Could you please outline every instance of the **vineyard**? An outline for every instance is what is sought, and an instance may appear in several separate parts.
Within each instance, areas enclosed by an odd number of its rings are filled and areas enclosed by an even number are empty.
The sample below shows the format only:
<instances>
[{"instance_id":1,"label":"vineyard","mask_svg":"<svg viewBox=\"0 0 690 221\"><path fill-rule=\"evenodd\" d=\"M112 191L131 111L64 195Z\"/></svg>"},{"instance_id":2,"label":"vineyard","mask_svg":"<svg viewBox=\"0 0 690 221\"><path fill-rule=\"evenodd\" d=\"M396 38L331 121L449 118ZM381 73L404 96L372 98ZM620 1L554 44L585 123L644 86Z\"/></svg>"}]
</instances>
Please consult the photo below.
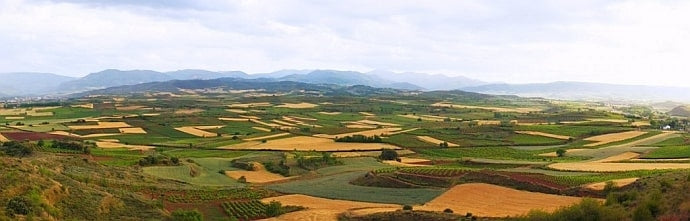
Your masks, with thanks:
<instances>
[{"instance_id":1,"label":"vineyard","mask_svg":"<svg viewBox=\"0 0 690 221\"><path fill-rule=\"evenodd\" d=\"M253 220L268 217L266 212L268 207L269 206L257 200L253 200L249 201L243 201L223 202L222 206L224 210L229 216L234 217L240 220Z\"/></svg>"},{"instance_id":2,"label":"vineyard","mask_svg":"<svg viewBox=\"0 0 690 221\"><path fill-rule=\"evenodd\" d=\"M269 193L265 190L261 191L256 191L251 189L245 188L238 188L236 189L226 189L210 191L200 190L190 190L175 192L167 192L165 196L165 200L174 203L196 203L212 201L217 200L251 200L260 199L264 197L268 196Z\"/></svg>"},{"instance_id":3,"label":"vineyard","mask_svg":"<svg viewBox=\"0 0 690 221\"><path fill-rule=\"evenodd\" d=\"M421 175L441 177L450 177L461 176L471 170L469 170L465 168L400 168L399 172L412 174Z\"/></svg>"}]
</instances>

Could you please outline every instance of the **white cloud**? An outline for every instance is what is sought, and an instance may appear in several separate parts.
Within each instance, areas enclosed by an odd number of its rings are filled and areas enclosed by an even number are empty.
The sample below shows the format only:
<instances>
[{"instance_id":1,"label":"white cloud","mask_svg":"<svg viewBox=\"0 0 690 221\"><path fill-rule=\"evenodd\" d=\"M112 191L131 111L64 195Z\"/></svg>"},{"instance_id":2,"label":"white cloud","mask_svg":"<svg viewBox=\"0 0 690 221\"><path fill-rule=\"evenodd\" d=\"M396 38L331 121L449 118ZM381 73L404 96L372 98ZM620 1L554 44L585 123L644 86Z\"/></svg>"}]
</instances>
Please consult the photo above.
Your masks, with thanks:
<instances>
[{"instance_id":1,"label":"white cloud","mask_svg":"<svg viewBox=\"0 0 690 221\"><path fill-rule=\"evenodd\" d=\"M690 2L627 1L608 3L597 1L539 1L528 4L518 1L371 1L312 1L308 0L242 1L205 0L201 1L89 1L75 0L51 1L0 0L0 72L25 71L53 72L72 75L82 75L108 68L170 70L197 68L213 70L241 70L249 72L264 72L287 68L303 69L326 68L364 71L379 69L464 75L489 81L522 82L538 82L568 80L639 84L686 85L690 49Z\"/></svg>"}]
</instances>

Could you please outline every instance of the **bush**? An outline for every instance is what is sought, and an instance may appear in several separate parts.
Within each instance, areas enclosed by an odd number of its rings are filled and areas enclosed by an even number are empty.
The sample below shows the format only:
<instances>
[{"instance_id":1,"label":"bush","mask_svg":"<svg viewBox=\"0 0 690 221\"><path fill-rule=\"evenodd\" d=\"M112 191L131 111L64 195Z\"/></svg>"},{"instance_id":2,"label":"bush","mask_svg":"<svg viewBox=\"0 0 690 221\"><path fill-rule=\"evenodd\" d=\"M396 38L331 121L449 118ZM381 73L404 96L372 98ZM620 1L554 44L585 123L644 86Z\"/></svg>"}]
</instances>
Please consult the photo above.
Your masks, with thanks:
<instances>
[{"instance_id":1,"label":"bush","mask_svg":"<svg viewBox=\"0 0 690 221\"><path fill-rule=\"evenodd\" d=\"M402 209L405 211L409 211L413 210L413 207L410 205L404 205Z\"/></svg>"},{"instance_id":2,"label":"bush","mask_svg":"<svg viewBox=\"0 0 690 221\"><path fill-rule=\"evenodd\" d=\"M450 213L449 214L455 213L454 212L452 209L448 208L447 208L442 212L446 213Z\"/></svg>"},{"instance_id":3,"label":"bush","mask_svg":"<svg viewBox=\"0 0 690 221\"><path fill-rule=\"evenodd\" d=\"M335 139L336 142L342 142L361 143L382 143L383 141L381 137L377 135L372 136L368 137L363 135L353 135L351 136L347 136Z\"/></svg>"},{"instance_id":4,"label":"bush","mask_svg":"<svg viewBox=\"0 0 690 221\"><path fill-rule=\"evenodd\" d=\"M32 155L35 148L29 143L23 142L12 141L8 142L2 143L2 147L1 145L0 148L6 155L16 157L24 157Z\"/></svg>"},{"instance_id":5,"label":"bush","mask_svg":"<svg viewBox=\"0 0 690 221\"><path fill-rule=\"evenodd\" d=\"M177 210L173 212L171 217L173 221L200 221L204 220L202 215L199 211L195 210Z\"/></svg>"},{"instance_id":6,"label":"bush","mask_svg":"<svg viewBox=\"0 0 690 221\"><path fill-rule=\"evenodd\" d=\"M269 217L273 217L281 215L282 211L282 205L280 202L276 201L271 201L266 207L265 212Z\"/></svg>"},{"instance_id":7,"label":"bush","mask_svg":"<svg viewBox=\"0 0 690 221\"><path fill-rule=\"evenodd\" d=\"M395 150L389 149L383 149L383 150L380 156L378 157L382 160L395 160L398 158L398 154Z\"/></svg>"},{"instance_id":8,"label":"bush","mask_svg":"<svg viewBox=\"0 0 690 221\"><path fill-rule=\"evenodd\" d=\"M566 150L564 149L558 149L556 152L557 156L560 157L564 157L566 152Z\"/></svg>"},{"instance_id":9,"label":"bush","mask_svg":"<svg viewBox=\"0 0 690 221\"><path fill-rule=\"evenodd\" d=\"M28 198L20 197L15 197L11 199L10 199L6 206L6 212L12 216L15 215L27 215L33 211L32 205Z\"/></svg>"}]
</instances>

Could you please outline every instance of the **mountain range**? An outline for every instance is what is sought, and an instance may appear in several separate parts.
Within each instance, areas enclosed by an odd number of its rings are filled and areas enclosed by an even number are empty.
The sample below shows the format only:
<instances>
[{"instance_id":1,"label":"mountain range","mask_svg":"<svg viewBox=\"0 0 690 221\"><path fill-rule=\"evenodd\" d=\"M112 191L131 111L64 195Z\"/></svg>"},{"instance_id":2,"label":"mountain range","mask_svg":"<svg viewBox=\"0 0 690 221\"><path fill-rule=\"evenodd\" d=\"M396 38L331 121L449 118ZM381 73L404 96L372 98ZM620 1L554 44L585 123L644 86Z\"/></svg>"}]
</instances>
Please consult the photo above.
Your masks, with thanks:
<instances>
[{"instance_id":1,"label":"mountain range","mask_svg":"<svg viewBox=\"0 0 690 221\"><path fill-rule=\"evenodd\" d=\"M248 74L240 71L214 71L190 69L167 72L161 72L149 70L124 70L108 69L78 78L69 77L46 73L10 73L0 74L0 97L23 96L64 95L119 86L178 80L205 80L223 78L252 79L260 79L265 82L284 82L288 81L315 84L331 84L345 86L363 85L371 87L426 91L441 90L460 90L479 93L502 95L512 95L558 99L592 100L599 101L665 101L670 100L684 102L690 102L690 88L635 85L623 85L599 83L575 82L560 82L525 84L505 84L489 83L461 76L449 76L438 74L414 73L410 72L400 73L382 70L376 70L366 73L351 71L329 70L283 70L267 73Z\"/></svg>"}]
</instances>

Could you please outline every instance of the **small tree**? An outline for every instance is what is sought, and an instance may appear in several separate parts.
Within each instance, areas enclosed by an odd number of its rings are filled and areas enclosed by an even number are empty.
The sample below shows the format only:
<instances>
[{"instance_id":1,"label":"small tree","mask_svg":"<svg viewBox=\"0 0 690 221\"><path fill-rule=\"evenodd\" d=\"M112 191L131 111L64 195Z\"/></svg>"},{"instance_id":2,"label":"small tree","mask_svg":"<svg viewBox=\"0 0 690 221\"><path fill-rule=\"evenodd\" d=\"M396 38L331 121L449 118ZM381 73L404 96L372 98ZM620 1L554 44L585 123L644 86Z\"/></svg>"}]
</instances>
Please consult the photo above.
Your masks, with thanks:
<instances>
[{"instance_id":1,"label":"small tree","mask_svg":"<svg viewBox=\"0 0 690 221\"><path fill-rule=\"evenodd\" d=\"M266 207L265 211L267 216L272 217L279 216L282 212L282 205L280 202L276 201L271 201Z\"/></svg>"},{"instance_id":2,"label":"small tree","mask_svg":"<svg viewBox=\"0 0 690 221\"><path fill-rule=\"evenodd\" d=\"M449 214L455 213L454 212L452 209L448 208L447 208L442 212L446 213L450 213Z\"/></svg>"},{"instance_id":3,"label":"small tree","mask_svg":"<svg viewBox=\"0 0 690 221\"><path fill-rule=\"evenodd\" d=\"M39 147L44 147L45 145L45 141L41 139L41 140L38 141L37 144Z\"/></svg>"},{"instance_id":4,"label":"small tree","mask_svg":"<svg viewBox=\"0 0 690 221\"><path fill-rule=\"evenodd\" d=\"M242 177L238 178L238 182L243 183L247 183L246 177L244 176L240 176Z\"/></svg>"},{"instance_id":5,"label":"small tree","mask_svg":"<svg viewBox=\"0 0 690 221\"><path fill-rule=\"evenodd\" d=\"M564 157L566 152L566 150L564 149L558 149L556 152L557 156L560 157Z\"/></svg>"},{"instance_id":6,"label":"small tree","mask_svg":"<svg viewBox=\"0 0 690 221\"><path fill-rule=\"evenodd\" d=\"M33 209L31 203L28 198L20 197L18 196L11 199L9 201L6 206L6 210L8 214L12 216L15 215L27 215L33 211Z\"/></svg>"},{"instance_id":7,"label":"small tree","mask_svg":"<svg viewBox=\"0 0 690 221\"><path fill-rule=\"evenodd\" d=\"M381 155L378 157L382 160L394 160L398 158L398 154L395 150L389 149L383 149Z\"/></svg>"},{"instance_id":8,"label":"small tree","mask_svg":"<svg viewBox=\"0 0 690 221\"><path fill-rule=\"evenodd\" d=\"M404 205L402 209L405 211L409 211L413 210L413 207L410 205Z\"/></svg>"}]
</instances>

